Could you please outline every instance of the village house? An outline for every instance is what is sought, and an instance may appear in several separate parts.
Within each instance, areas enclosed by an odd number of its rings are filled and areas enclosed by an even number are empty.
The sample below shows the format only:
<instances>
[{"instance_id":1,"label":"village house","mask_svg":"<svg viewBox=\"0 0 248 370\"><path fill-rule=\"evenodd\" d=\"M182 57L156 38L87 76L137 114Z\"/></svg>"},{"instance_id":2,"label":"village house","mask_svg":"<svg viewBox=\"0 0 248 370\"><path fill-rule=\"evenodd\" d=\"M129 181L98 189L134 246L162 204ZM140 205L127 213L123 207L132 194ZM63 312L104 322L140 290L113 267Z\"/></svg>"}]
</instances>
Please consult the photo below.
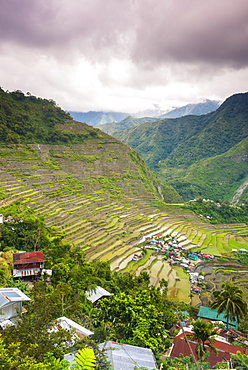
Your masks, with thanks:
<instances>
[{"instance_id":1,"label":"village house","mask_svg":"<svg viewBox=\"0 0 248 370\"><path fill-rule=\"evenodd\" d=\"M227 318L225 317L225 313L219 313L218 315L218 310L203 306L200 306L200 308L198 314L198 318L202 319L203 322L211 321L212 322L221 322L225 325L227 325ZM229 318L228 322L228 326L236 330L238 329L238 322L237 318L236 318L232 320Z\"/></svg>"},{"instance_id":2,"label":"village house","mask_svg":"<svg viewBox=\"0 0 248 370\"><path fill-rule=\"evenodd\" d=\"M93 332L78 324L74 321L68 318L63 316L64 317L60 317L55 320L55 326L54 326L56 330L61 329L67 330L69 331L73 331L75 335L75 338L79 340L85 337L87 337L94 334Z\"/></svg>"},{"instance_id":3,"label":"village house","mask_svg":"<svg viewBox=\"0 0 248 370\"><path fill-rule=\"evenodd\" d=\"M44 256L42 251L39 251L35 252L22 252L14 253L13 256L13 278L27 278L32 280L37 278L40 277L44 268L44 263L45 261Z\"/></svg>"},{"instance_id":4,"label":"village house","mask_svg":"<svg viewBox=\"0 0 248 370\"><path fill-rule=\"evenodd\" d=\"M22 291L17 288L0 288L0 326L3 328L8 325L14 324L13 323L13 321L17 314L22 312L22 302L26 301L30 301L30 298L25 295Z\"/></svg>"},{"instance_id":5,"label":"village house","mask_svg":"<svg viewBox=\"0 0 248 370\"><path fill-rule=\"evenodd\" d=\"M75 355L75 350L77 350L73 347L75 343L79 340L83 339L84 337L88 337L94 334L93 332L72 320L68 318L63 316L56 319L52 331L55 331L61 329L67 330L72 332L73 334L71 342L69 345L71 348L70 347L70 352L65 354L64 356L64 360L68 361L72 366L72 362L73 363Z\"/></svg>"},{"instance_id":6,"label":"village house","mask_svg":"<svg viewBox=\"0 0 248 370\"><path fill-rule=\"evenodd\" d=\"M141 369L141 368L150 370L153 369L157 369L155 358L151 349L125 344L108 341L109 342L102 343L98 346L102 350L106 350L106 354L107 358L110 363L112 370L121 370L123 369L128 370L132 370L136 367Z\"/></svg>"},{"instance_id":7,"label":"village house","mask_svg":"<svg viewBox=\"0 0 248 370\"><path fill-rule=\"evenodd\" d=\"M228 343L223 337L217 336L215 338L214 346L217 352L216 354L208 348L207 343L206 344L207 351L209 352L209 356L205 361L209 362L211 367L215 366L217 362L221 362L224 361L229 362L232 354L237 354L238 351L243 354L248 355L248 349L235 345ZM197 361L201 361L200 360L197 355L196 350L197 342L191 339L192 332L190 327L185 327L183 333L182 329L179 333L174 339L172 346L169 351L168 356L172 358L177 358L181 356L191 356L191 349L195 355ZM184 335L187 335L188 340L187 342Z\"/></svg>"},{"instance_id":8,"label":"village house","mask_svg":"<svg viewBox=\"0 0 248 370\"><path fill-rule=\"evenodd\" d=\"M108 297L112 294L103 288L99 286L91 290L87 291L86 292L86 297L94 304L100 299L106 297Z\"/></svg>"}]
</instances>

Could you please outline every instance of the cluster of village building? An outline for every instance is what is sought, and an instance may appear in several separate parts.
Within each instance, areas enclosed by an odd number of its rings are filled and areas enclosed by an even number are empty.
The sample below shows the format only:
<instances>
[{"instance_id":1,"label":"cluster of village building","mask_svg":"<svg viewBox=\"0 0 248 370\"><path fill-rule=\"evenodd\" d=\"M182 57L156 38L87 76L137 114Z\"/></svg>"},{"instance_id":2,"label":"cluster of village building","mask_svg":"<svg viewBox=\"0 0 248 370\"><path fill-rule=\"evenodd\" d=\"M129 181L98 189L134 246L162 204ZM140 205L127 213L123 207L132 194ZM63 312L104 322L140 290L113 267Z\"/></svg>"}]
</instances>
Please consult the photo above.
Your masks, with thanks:
<instances>
[{"instance_id":1,"label":"cluster of village building","mask_svg":"<svg viewBox=\"0 0 248 370\"><path fill-rule=\"evenodd\" d=\"M179 266L183 268L189 275L189 279L191 284L191 293L197 294L201 294L201 287L200 287L204 280L204 276L196 272L193 272L195 268L197 262L205 260L209 260L214 258L214 255L205 254L198 251L193 252L188 250L181 245L179 241L174 237L168 236L164 237L162 234L158 234L147 238L144 247L148 249L153 249L155 253L158 253L164 255L170 265L175 266ZM133 256L133 260L136 261L142 258L142 254L135 253Z\"/></svg>"},{"instance_id":2,"label":"cluster of village building","mask_svg":"<svg viewBox=\"0 0 248 370\"><path fill-rule=\"evenodd\" d=\"M2 214L0 214L0 224L2 224L8 222L12 222L21 221L18 217L14 217L10 216L10 215L6 217Z\"/></svg>"},{"instance_id":3,"label":"cluster of village building","mask_svg":"<svg viewBox=\"0 0 248 370\"><path fill-rule=\"evenodd\" d=\"M235 317L232 321L229 319L227 328L227 319L223 313L218 314L217 310L212 309L208 307L201 306L197 316L205 322L209 321L216 322L217 333L214 345L216 349L216 353L210 351L210 355L207 360L213 367L217 362L226 361L230 361L232 354L236 354L238 350L243 354L248 354L248 340L243 334L238 331L238 321ZM122 355L122 365L128 370L133 370L133 361L135 358L136 366L141 367L145 367L149 370L157 368L155 358L151 349L125 344L121 344L108 341L100 344L101 349L105 349L108 358L114 370L120 370L120 355ZM0 331L5 329L8 325L15 325L15 320L19 312L24 312L22 305L23 302L30 301L30 298L18 288L0 288ZM14 276L16 278L28 281L39 278L42 274L44 269L44 258L43 254L40 250L39 252L26 252L14 253L13 257L14 267L19 273ZM185 335L189 336L192 335L192 319L187 312L182 312L176 326L171 328L171 332L178 328L178 334L174 337L172 345L167 355L172 358L179 358L182 354L187 357L191 354L190 350L185 341ZM62 329L73 331L73 335L71 344L72 348L76 340L93 335L93 332L72 320L63 316L54 320L54 330ZM87 298L91 301L93 305L96 305L99 299L110 297L112 294L98 285L94 290L85 292ZM68 361L72 364L75 354L73 351L69 351L64 357ZM190 272L190 278L194 284L199 275L195 273ZM197 344L194 340L190 340L191 349L195 352ZM40 269L38 275L33 265L38 269Z\"/></svg>"},{"instance_id":4,"label":"cluster of village building","mask_svg":"<svg viewBox=\"0 0 248 370\"><path fill-rule=\"evenodd\" d=\"M236 354L238 350L243 354L248 354L248 339L238 331L238 323L237 319L229 320L227 328L227 319L224 314L218 314L217 310L212 309L208 307L201 306L198 313L198 317L205 321L217 322L217 330L216 341L214 345L216 349L216 353L210 351L210 355L207 361L210 362L210 366L214 366L217 362L230 360L232 354ZM160 253L167 257L167 261L172 265L178 265L185 269L189 274L192 293L200 293L200 288L198 285L204 281L204 277L196 272L193 272L195 265L199 260L212 259L213 256L196 252L189 252L182 246L176 238L163 238L162 234L158 234L154 236L146 239L145 248L152 248L155 253ZM106 349L107 356L114 370L119 370L120 366L120 354L122 355L121 366L128 370L134 370L133 358L137 367L146 367L148 370L157 368L155 358L151 349L124 344L109 342L101 343L100 347ZM13 278L26 281L30 281L42 278L43 274L51 275L53 271L44 269L45 261L44 255L42 251L30 252L21 251L17 253L13 253ZM25 311L22 306L23 302L30 301L30 298L18 288L0 288L0 331L5 329L8 325L15 325L15 321L19 312ZM191 323L192 319L188 313L185 311L175 327L180 331L175 337L168 353L168 357L176 358L182 355L187 356L191 354L189 347L186 345L185 336L192 334L192 327ZM77 339L90 336L94 334L93 332L70 319L63 316L54 320L54 330L64 329L73 331L74 335L72 339L72 347ZM86 296L95 306L99 299L110 297L112 294L98 285L94 290L86 292ZM66 354L64 358L72 364L75 354L71 351ZM142 254L137 253L133 257L133 261L142 258ZM194 352L198 343L191 340L191 347ZM11 222L12 220L4 221L2 222ZM221 327L218 326L221 322Z\"/></svg>"}]
</instances>

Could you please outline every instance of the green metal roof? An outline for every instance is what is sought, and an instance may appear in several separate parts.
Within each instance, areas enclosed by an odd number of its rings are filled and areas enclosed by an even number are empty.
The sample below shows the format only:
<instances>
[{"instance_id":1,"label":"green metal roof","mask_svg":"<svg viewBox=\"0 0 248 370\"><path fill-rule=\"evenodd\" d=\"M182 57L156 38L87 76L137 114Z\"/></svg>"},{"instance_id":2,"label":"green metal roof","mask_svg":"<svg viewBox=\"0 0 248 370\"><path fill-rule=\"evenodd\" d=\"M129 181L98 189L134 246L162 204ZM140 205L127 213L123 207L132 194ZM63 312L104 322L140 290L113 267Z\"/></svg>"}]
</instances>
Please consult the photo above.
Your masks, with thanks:
<instances>
[{"instance_id":1,"label":"green metal roof","mask_svg":"<svg viewBox=\"0 0 248 370\"><path fill-rule=\"evenodd\" d=\"M215 321L221 321L225 324L227 324L227 318L224 318L225 313L222 313L218 314L218 310L203 306L200 306L199 312L198 313L198 317ZM228 325L232 328L236 329L237 331L238 327L238 323L237 318L235 320L231 320L229 319Z\"/></svg>"},{"instance_id":2,"label":"green metal roof","mask_svg":"<svg viewBox=\"0 0 248 370\"><path fill-rule=\"evenodd\" d=\"M188 258L194 260L198 260L198 256L196 255L190 254L189 253Z\"/></svg>"}]
</instances>

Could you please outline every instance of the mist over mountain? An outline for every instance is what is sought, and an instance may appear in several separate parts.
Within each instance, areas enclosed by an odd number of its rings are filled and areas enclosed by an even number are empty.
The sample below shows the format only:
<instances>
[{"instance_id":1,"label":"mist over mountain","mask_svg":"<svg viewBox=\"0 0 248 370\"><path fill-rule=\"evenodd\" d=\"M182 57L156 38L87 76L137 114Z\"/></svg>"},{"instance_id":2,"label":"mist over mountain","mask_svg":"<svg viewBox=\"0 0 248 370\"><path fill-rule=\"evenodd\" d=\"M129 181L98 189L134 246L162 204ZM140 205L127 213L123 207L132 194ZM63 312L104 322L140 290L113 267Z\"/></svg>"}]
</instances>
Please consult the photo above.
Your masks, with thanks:
<instances>
[{"instance_id":1,"label":"mist over mountain","mask_svg":"<svg viewBox=\"0 0 248 370\"><path fill-rule=\"evenodd\" d=\"M192 104L188 104L184 106L173 109L161 115L160 118L178 118L187 115L201 115L209 113L215 111L220 105L220 103L221 102L207 99L204 102Z\"/></svg>"},{"instance_id":2,"label":"mist over mountain","mask_svg":"<svg viewBox=\"0 0 248 370\"><path fill-rule=\"evenodd\" d=\"M129 113L115 112L92 111L86 112L81 112L69 111L70 115L72 116L74 120L81 122L86 123L94 127L99 127L97 126L102 125L109 122L118 122L122 120L129 115Z\"/></svg>"},{"instance_id":3,"label":"mist over mountain","mask_svg":"<svg viewBox=\"0 0 248 370\"><path fill-rule=\"evenodd\" d=\"M148 109L136 113L112 112L97 111L81 112L69 111L74 120L81 122L86 123L94 127L98 127L105 132L110 134L116 131L122 130L128 128L133 127L142 123L150 121L159 119L164 118L175 118L180 117L191 114L198 115L209 113L215 110L219 107L219 102L206 99L204 102L186 105L182 107L176 108L166 112L161 108L155 104L153 108ZM110 125L113 123L118 123L115 125ZM126 119L128 116L128 122Z\"/></svg>"},{"instance_id":4,"label":"mist over mountain","mask_svg":"<svg viewBox=\"0 0 248 370\"><path fill-rule=\"evenodd\" d=\"M111 122L101 125L97 127L106 133L110 134L108 135L113 135L115 131L116 132L135 127L143 123L150 122L154 122L158 120L160 120L160 118L156 117L148 117L136 118L132 116L127 116L126 118L119 122Z\"/></svg>"}]
</instances>

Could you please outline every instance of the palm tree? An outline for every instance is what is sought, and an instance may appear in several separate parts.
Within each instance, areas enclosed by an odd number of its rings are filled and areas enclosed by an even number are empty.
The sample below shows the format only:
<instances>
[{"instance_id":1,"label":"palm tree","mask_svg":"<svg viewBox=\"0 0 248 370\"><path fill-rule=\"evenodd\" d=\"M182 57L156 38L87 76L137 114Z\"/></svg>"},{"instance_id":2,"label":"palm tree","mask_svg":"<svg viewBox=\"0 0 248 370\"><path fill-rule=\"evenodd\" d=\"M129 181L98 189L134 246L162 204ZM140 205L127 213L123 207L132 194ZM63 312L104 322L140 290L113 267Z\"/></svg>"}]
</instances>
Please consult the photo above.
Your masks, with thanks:
<instances>
[{"instance_id":1,"label":"palm tree","mask_svg":"<svg viewBox=\"0 0 248 370\"><path fill-rule=\"evenodd\" d=\"M208 352L206 346L207 345L210 349L212 351L217 354L217 351L213 344L215 342L215 338L213 337L218 333L214 329L214 324L211 322L204 322L200 319L196 320L192 322L193 327L192 332L193 332L192 339L196 341L197 341L196 351L198 356L201 360L201 362L204 357L206 358L208 354Z\"/></svg>"},{"instance_id":2,"label":"palm tree","mask_svg":"<svg viewBox=\"0 0 248 370\"><path fill-rule=\"evenodd\" d=\"M228 281L222 285L222 290L213 292L214 299L216 300L210 304L211 308L217 309L219 314L225 312L224 318L227 318L227 329L228 327L229 320L234 320L237 316L238 322L242 318L247 314L247 305L243 298L243 291L238 287L234 285L232 281Z\"/></svg>"},{"instance_id":3,"label":"palm tree","mask_svg":"<svg viewBox=\"0 0 248 370\"><path fill-rule=\"evenodd\" d=\"M242 353L238 351L236 355L231 355L231 357L234 361L234 363L238 370L239 369L248 369L248 356L244 354L240 354ZM241 367L238 366L242 365L241 366Z\"/></svg>"}]
</instances>

